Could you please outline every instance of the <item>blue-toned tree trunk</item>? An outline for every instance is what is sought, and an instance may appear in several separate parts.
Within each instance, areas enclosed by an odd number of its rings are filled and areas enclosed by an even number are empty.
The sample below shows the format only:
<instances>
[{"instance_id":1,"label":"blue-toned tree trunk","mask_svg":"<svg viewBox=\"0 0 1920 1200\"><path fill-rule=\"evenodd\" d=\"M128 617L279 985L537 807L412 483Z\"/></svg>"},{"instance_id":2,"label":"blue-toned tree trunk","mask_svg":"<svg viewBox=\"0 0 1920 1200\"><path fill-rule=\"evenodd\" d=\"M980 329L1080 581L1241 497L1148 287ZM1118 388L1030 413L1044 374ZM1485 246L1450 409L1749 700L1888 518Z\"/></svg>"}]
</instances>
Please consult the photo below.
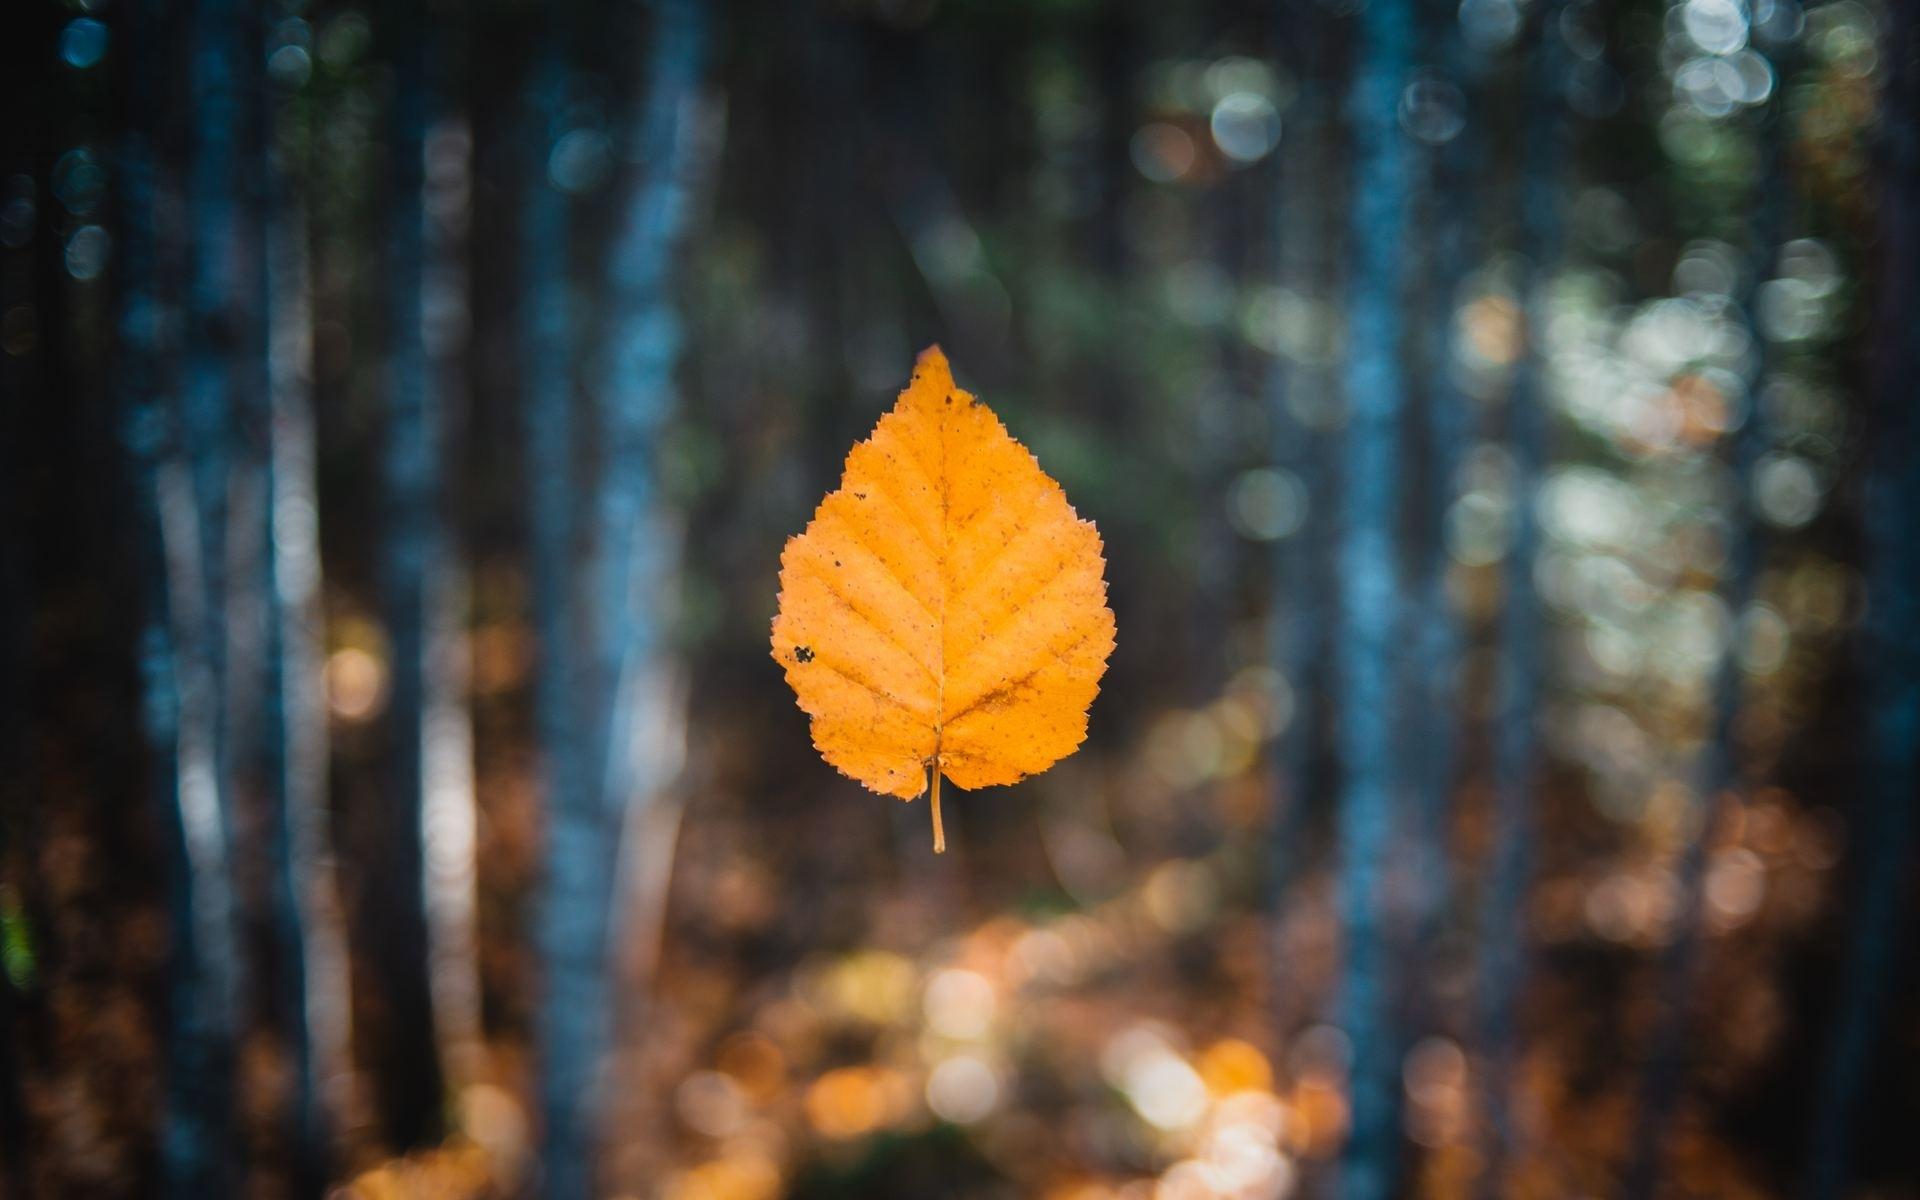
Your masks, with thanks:
<instances>
[{"instance_id":1,"label":"blue-toned tree trunk","mask_svg":"<svg viewBox=\"0 0 1920 1200\"><path fill-rule=\"evenodd\" d=\"M545 886L537 929L546 980L538 1021L544 1142L542 1192L563 1200L590 1194L594 1175L590 1096L594 1082L594 1015L580 1007L593 1000L593 977L601 967L595 935L604 921L582 877L605 852L606 831L591 820L597 801L576 705L584 677L576 665L571 581L576 568L574 491L579 475L575 453L569 257L571 204L550 174L551 159L564 134L569 75L563 40L551 21L545 22L530 79L530 159L524 167L529 186L523 208L523 385L526 409L533 615L541 655L535 682L535 717L548 815Z\"/></svg>"},{"instance_id":2,"label":"blue-toned tree trunk","mask_svg":"<svg viewBox=\"0 0 1920 1200\"><path fill-rule=\"evenodd\" d=\"M1491 113L1484 92L1485 57L1462 36L1456 4L1442 0L1422 6L1426 27L1442 48L1437 83L1459 89L1460 128L1421 153L1424 230L1428 230L1423 300L1427 319L1419 337L1423 384L1414 426L1424 451L1423 492L1411 507L1415 518L1410 571L1405 590L1407 645L1402 694L1416 701L1401 712L1406 731L1401 786L1409 802L1398 834L1412 856L1411 913L1399 941L1409 973L1418 981L1448 969L1440 957L1440 935L1452 892L1451 817L1461 759L1465 705L1460 689L1465 634L1450 584L1451 553L1446 534L1447 517L1459 495L1459 473L1477 421L1476 401L1462 390L1453 359L1454 315L1466 280L1484 247L1477 233L1486 219L1481 189L1489 158ZM1410 981L1403 995L1403 1008L1412 1019L1428 1019L1431 995Z\"/></svg>"},{"instance_id":3,"label":"blue-toned tree trunk","mask_svg":"<svg viewBox=\"0 0 1920 1200\"><path fill-rule=\"evenodd\" d=\"M678 536L656 507L657 433L677 402L674 377L683 331L671 284L691 218L715 156L718 129L702 90L713 35L708 7L689 0L667 0L656 8L648 86L633 132L634 158L640 166L626 200L607 278L609 323L593 358L589 390L598 405L604 451L598 519L593 545L593 582L599 593L597 667L606 721L595 759L601 764L605 804L619 834L610 885L610 940L619 941L626 926L619 906L661 893L663 881L645 876L670 868L670 849L637 845L648 829L663 828L646 810L677 765L670 747L681 718L659 630L678 562Z\"/></svg>"},{"instance_id":4,"label":"blue-toned tree trunk","mask_svg":"<svg viewBox=\"0 0 1920 1200\"><path fill-rule=\"evenodd\" d=\"M426 370L425 390L428 430L441 486L424 568L425 652L421 741L423 866L434 1030L439 1040L441 1071L447 1087L455 1091L477 1079L483 1054L476 920L477 822L472 716L469 701L468 577L461 548L460 493L451 483L469 411L466 227L470 216L472 141L466 117L443 101L428 105L420 323ZM425 61L430 77L446 55L446 38L429 33Z\"/></svg>"},{"instance_id":5,"label":"blue-toned tree trunk","mask_svg":"<svg viewBox=\"0 0 1920 1200\"><path fill-rule=\"evenodd\" d=\"M1860 634L1860 664L1866 683L1862 783L1850 843L1858 887L1845 929L1850 938L1829 1047L1815 1098L1807 1194L1822 1200L1847 1195L1861 1100L1887 1013L1900 953L1910 949L1911 871L1916 820L1920 815L1920 559L1920 417L1914 405L1914 381L1920 370L1920 134L1910 116L1920 108L1920 68L1916 68L1920 24L1911 5L1891 5L1882 59L1888 69L1882 100L1884 138L1879 218L1877 313L1866 470L1862 510L1865 604Z\"/></svg>"},{"instance_id":6,"label":"blue-toned tree trunk","mask_svg":"<svg viewBox=\"0 0 1920 1200\"><path fill-rule=\"evenodd\" d=\"M235 372L248 281L239 243L246 25L236 4L212 2L195 11L185 28L189 99L183 224L162 229L156 145L166 60L164 5L144 5L131 17L147 37L137 38L125 191L133 250L126 268L121 327L129 334L123 370L140 491L150 511L165 588L149 597L143 657L148 732L161 770L161 801L175 814L171 892L173 934L161 1158L165 1194L183 1197L225 1196L235 1187L233 1070L241 1007L241 975L231 871L233 757L227 731L227 551ZM185 286L178 376L167 361L171 306L163 296L160 264L170 249ZM159 398L171 392L180 398L170 412Z\"/></svg>"},{"instance_id":7,"label":"blue-toned tree trunk","mask_svg":"<svg viewBox=\"0 0 1920 1200\"><path fill-rule=\"evenodd\" d=\"M681 325L669 286L697 181L700 89L707 51L709 14L694 0L670 0L658 8L649 85L635 137L641 176L632 190L610 264L607 291L610 319L589 388L598 409L603 455L591 579L597 590L596 680L604 719L595 753L609 816L618 826L626 813L642 766L632 759L637 692L657 646L661 583L672 571L672 548L649 526L654 513L656 433L674 406L674 371L681 342Z\"/></svg>"},{"instance_id":8,"label":"blue-toned tree trunk","mask_svg":"<svg viewBox=\"0 0 1920 1200\"><path fill-rule=\"evenodd\" d=\"M375 1059L382 1114L390 1144L402 1149L432 1144L441 1136L444 1093L432 1012L422 830L427 756L427 631L430 577L446 551L439 504L443 483L436 414L432 412L423 321L426 220L423 195L429 89L423 23L411 8L398 26L390 132L390 228L387 260L389 361L385 472L388 524L383 541L383 597L393 665L389 706L391 779L383 836L383 902L365 917L385 1009Z\"/></svg>"},{"instance_id":9,"label":"blue-toned tree trunk","mask_svg":"<svg viewBox=\"0 0 1920 1200\"><path fill-rule=\"evenodd\" d=\"M465 589L457 543L451 464L466 391L458 364L465 344L463 238L468 200L469 135L435 91L434 76L443 73L446 42L421 11L410 10L397 49L392 135L391 403L387 463L393 525L387 565L397 687L393 730L398 836L404 844L391 882L396 902L407 905L414 957L406 961L407 1010L397 1013L390 1037L407 1045L411 1081L396 1081L392 1114L405 1137L421 1137L438 1128L443 1093L473 1078L480 1049L478 980L473 927L475 806L464 621Z\"/></svg>"},{"instance_id":10,"label":"blue-toned tree trunk","mask_svg":"<svg viewBox=\"0 0 1920 1200\"><path fill-rule=\"evenodd\" d=\"M1416 27L1411 0L1374 0L1360 14L1361 34L1350 114L1355 167L1346 388L1348 419L1342 456L1344 517L1336 565L1341 620L1334 678L1340 714L1337 736L1343 774L1340 814L1340 905L1346 945L1339 1020L1352 1041L1351 1130L1341 1165L1341 1195L1364 1198L1393 1194L1400 1143L1398 1115L1399 1046L1388 996L1389 962L1382 923L1381 886L1397 806L1395 651L1401 586L1396 528L1401 494L1401 421L1407 395L1401 357L1405 332L1403 265L1411 183L1411 155L1396 118L1400 94L1410 71Z\"/></svg>"},{"instance_id":11,"label":"blue-toned tree trunk","mask_svg":"<svg viewBox=\"0 0 1920 1200\"><path fill-rule=\"evenodd\" d=\"M279 959L273 1003L288 1045L293 1077L287 1129L292 1184L297 1195L318 1195L328 1181L334 1121L324 1094L327 1082L348 1070L347 958L339 905L327 847L326 774L328 747L320 668L322 645L314 418L311 397L310 312L306 211L300 200L300 171L290 157L307 132L277 89L269 85L259 92L265 143L259 166L264 181L264 293L267 306L268 489L264 555L269 584L268 683L274 750L269 781L273 926ZM291 4L276 9L282 20L292 17Z\"/></svg>"},{"instance_id":12,"label":"blue-toned tree trunk","mask_svg":"<svg viewBox=\"0 0 1920 1200\"><path fill-rule=\"evenodd\" d=\"M563 1200L592 1194L598 1138L597 1115L611 1020L609 992L611 908L623 826L633 797L635 706L657 635L657 597L670 557L648 539L653 500L654 431L671 406L673 367L680 335L667 286L687 204L686 162L707 42L706 9L695 0L658 5L650 22L647 85L635 127L639 169L607 267L608 342L588 372L589 428L601 453L591 508L576 507L581 463L573 433L577 419L568 367L567 201L546 171L562 128L566 70L558 45L544 45L534 77L538 170L527 205L528 397L536 621L544 655L536 695L548 801L546 876L540 927L545 990L541 1009L542 1103L546 1126L543 1193Z\"/></svg>"},{"instance_id":13,"label":"blue-toned tree trunk","mask_svg":"<svg viewBox=\"0 0 1920 1200\"><path fill-rule=\"evenodd\" d=\"M1533 582L1539 534L1534 501L1547 464L1549 417L1540 341L1545 329L1545 286L1560 240L1558 193L1566 136L1564 63L1557 0L1548 0L1537 15L1539 37L1527 67L1519 194L1521 237L1529 273L1525 299L1529 344L1515 372L1508 397L1507 438L1512 464L1510 535L1503 572L1493 744L1494 800L1492 865L1482 907L1481 940L1484 949L1479 1031L1484 1060L1488 1155L1482 1183L1490 1195L1499 1193L1513 1142L1510 1101L1519 1036L1516 1024L1527 959L1525 910L1534 861L1534 819L1538 801L1538 716L1544 660L1544 613Z\"/></svg>"},{"instance_id":14,"label":"blue-toned tree trunk","mask_svg":"<svg viewBox=\"0 0 1920 1200\"><path fill-rule=\"evenodd\" d=\"M250 279L242 240L244 188L241 171L248 102L243 83L249 48L243 6L228 0L211 0L195 9L189 35L191 108L184 213L185 338L181 378L183 445L189 458L196 518L193 554L199 570L193 653L205 656L208 672L205 733L213 769L210 785L224 838L230 835L234 757L225 687L230 678L229 566L233 491L242 472L237 420Z\"/></svg>"}]
</instances>

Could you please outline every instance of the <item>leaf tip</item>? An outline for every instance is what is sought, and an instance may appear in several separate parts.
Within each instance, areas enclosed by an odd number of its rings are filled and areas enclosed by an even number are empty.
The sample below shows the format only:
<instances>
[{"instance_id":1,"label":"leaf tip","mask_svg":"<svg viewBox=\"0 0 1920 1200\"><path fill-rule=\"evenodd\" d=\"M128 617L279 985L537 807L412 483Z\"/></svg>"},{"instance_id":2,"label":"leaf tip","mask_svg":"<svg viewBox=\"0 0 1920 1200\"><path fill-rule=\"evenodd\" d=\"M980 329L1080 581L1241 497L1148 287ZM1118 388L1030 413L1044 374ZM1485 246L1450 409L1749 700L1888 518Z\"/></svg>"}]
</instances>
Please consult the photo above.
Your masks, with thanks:
<instances>
[{"instance_id":1,"label":"leaf tip","mask_svg":"<svg viewBox=\"0 0 1920 1200\"><path fill-rule=\"evenodd\" d=\"M934 343L927 346L917 357L913 374L916 379L924 375L932 375L950 382L951 372L948 360L939 344Z\"/></svg>"}]
</instances>

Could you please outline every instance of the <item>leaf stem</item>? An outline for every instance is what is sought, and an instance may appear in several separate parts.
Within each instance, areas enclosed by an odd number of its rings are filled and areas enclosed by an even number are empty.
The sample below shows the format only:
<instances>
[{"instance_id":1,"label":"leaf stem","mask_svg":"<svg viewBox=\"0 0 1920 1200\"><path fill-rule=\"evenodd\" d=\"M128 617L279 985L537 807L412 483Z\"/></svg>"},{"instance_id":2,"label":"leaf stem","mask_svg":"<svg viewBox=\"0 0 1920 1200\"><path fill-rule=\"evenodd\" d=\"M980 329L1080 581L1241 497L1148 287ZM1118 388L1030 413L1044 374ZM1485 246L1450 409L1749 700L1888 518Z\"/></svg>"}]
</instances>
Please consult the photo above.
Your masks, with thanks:
<instances>
[{"instance_id":1,"label":"leaf stem","mask_svg":"<svg viewBox=\"0 0 1920 1200\"><path fill-rule=\"evenodd\" d=\"M940 803L941 783L941 764L937 752L931 763L931 811L934 841L934 853L939 854L945 852L945 842Z\"/></svg>"}]
</instances>

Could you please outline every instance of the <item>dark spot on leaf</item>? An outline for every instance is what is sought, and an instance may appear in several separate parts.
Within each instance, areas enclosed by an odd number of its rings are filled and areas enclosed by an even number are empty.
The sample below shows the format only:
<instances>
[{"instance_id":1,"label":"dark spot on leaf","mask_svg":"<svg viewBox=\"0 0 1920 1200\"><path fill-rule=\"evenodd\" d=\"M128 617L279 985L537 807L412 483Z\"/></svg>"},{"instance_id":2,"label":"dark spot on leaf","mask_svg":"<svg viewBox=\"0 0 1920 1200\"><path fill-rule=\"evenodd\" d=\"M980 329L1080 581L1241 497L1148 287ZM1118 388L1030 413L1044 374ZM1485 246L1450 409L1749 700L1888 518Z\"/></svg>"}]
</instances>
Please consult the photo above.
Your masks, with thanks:
<instances>
[{"instance_id":1,"label":"dark spot on leaf","mask_svg":"<svg viewBox=\"0 0 1920 1200\"><path fill-rule=\"evenodd\" d=\"M855 494L856 498L863 500L867 498L867 493L856 490Z\"/></svg>"},{"instance_id":2,"label":"dark spot on leaf","mask_svg":"<svg viewBox=\"0 0 1920 1200\"><path fill-rule=\"evenodd\" d=\"M975 396L971 398L970 405L973 406L980 406L983 402L979 396Z\"/></svg>"},{"instance_id":3,"label":"dark spot on leaf","mask_svg":"<svg viewBox=\"0 0 1920 1200\"><path fill-rule=\"evenodd\" d=\"M803 645L795 647L795 658L800 663L810 663L814 658L814 652L808 647Z\"/></svg>"}]
</instances>

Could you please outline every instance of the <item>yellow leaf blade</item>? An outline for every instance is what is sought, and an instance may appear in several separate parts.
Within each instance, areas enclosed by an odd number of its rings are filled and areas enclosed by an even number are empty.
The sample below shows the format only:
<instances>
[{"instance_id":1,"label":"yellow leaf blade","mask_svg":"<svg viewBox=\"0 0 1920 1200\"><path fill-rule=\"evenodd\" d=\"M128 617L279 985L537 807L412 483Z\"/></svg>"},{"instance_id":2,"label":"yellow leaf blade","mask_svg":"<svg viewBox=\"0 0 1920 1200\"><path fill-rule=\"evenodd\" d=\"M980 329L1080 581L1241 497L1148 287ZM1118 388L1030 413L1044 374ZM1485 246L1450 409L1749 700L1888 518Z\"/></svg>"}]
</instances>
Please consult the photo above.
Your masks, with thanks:
<instances>
[{"instance_id":1,"label":"yellow leaf blade","mask_svg":"<svg viewBox=\"0 0 1920 1200\"><path fill-rule=\"evenodd\" d=\"M870 436L850 451L840 486L824 499L807 529L789 541L782 555L780 608L772 627L772 651L812 723L813 742L830 764L877 792L912 799L940 774L964 789L1011 783L1044 770L1079 747L1115 639L1099 535L985 404L955 385L945 356L934 346L921 355L909 385Z\"/></svg>"}]
</instances>

